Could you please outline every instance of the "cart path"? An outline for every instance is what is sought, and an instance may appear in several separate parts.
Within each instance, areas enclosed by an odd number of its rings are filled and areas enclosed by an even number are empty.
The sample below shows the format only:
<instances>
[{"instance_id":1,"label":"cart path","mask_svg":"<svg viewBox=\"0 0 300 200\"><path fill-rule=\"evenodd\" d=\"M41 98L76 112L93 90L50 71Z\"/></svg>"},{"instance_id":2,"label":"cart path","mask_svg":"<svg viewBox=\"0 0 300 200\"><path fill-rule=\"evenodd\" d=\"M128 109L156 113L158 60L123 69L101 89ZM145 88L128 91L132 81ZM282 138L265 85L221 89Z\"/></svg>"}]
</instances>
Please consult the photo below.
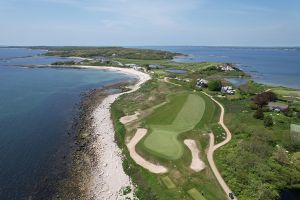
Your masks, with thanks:
<instances>
[{"instance_id":1,"label":"cart path","mask_svg":"<svg viewBox=\"0 0 300 200\"><path fill-rule=\"evenodd\" d=\"M210 95L204 92L201 93L203 93L209 97L221 108L221 112L219 120L219 123L225 131L226 133L226 139L222 142L215 145L214 142L214 134L212 133L209 134L210 138L209 148L208 149L207 156L209 164L212 170L220 185L226 194L228 200L229 198L228 194L232 192L229 187L224 180L219 171L214 161L213 157L214 151L228 143L231 140L232 136L231 132L229 130L224 123L224 107L216 100ZM236 199L238 198L234 197L235 200L238 200Z\"/></svg>"}]
</instances>

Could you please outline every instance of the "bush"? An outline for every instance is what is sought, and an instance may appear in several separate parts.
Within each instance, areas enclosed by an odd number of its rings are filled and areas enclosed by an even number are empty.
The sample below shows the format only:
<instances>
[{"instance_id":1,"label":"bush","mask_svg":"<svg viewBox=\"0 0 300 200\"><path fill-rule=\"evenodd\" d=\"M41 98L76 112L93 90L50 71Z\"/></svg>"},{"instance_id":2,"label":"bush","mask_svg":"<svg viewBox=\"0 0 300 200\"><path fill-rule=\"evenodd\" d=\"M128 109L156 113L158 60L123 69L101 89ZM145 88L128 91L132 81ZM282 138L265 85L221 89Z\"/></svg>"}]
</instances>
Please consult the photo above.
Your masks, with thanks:
<instances>
[{"instance_id":1,"label":"bush","mask_svg":"<svg viewBox=\"0 0 300 200\"><path fill-rule=\"evenodd\" d=\"M264 119L264 114L261 108L258 108L255 112L253 116L254 116L254 118L258 119L262 119L260 120Z\"/></svg>"},{"instance_id":2,"label":"bush","mask_svg":"<svg viewBox=\"0 0 300 200\"><path fill-rule=\"evenodd\" d=\"M258 105L253 102L250 103L250 108L253 110L257 110L258 109Z\"/></svg>"},{"instance_id":3,"label":"bush","mask_svg":"<svg viewBox=\"0 0 300 200\"><path fill-rule=\"evenodd\" d=\"M212 80L208 82L208 89L211 91L220 91L222 86L221 81L219 80Z\"/></svg>"},{"instance_id":4,"label":"bush","mask_svg":"<svg viewBox=\"0 0 300 200\"><path fill-rule=\"evenodd\" d=\"M264 119L264 123L265 127L272 127L273 125L273 121L272 117L268 115L268 117L267 115Z\"/></svg>"}]
</instances>

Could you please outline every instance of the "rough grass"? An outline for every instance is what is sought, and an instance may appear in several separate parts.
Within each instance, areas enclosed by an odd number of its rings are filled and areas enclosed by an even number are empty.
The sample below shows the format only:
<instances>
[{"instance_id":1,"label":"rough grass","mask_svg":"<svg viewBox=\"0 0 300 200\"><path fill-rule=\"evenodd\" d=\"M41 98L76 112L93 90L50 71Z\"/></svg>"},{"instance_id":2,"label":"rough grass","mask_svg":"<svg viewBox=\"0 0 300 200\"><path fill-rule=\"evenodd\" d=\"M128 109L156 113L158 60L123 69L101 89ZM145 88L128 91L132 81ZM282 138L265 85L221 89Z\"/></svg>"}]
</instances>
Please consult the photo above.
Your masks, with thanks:
<instances>
[{"instance_id":1,"label":"rough grass","mask_svg":"<svg viewBox=\"0 0 300 200\"><path fill-rule=\"evenodd\" d=\"M187 93L183 93L171 97L170 103L165 104L165 105L158 109L151 115L146 119L146 123L150 130L150 132L145 139L143 143L147 150L152 153L160 157L163 157L167 159L174 160L178 159L182 156L183 152L183 147L182 142L178 141L178 136L182 133L186 132L194 128L198 124L202 117L205 111L205 103L204 99L200 96L196 94Z\"/></svg>"}]
</instances>

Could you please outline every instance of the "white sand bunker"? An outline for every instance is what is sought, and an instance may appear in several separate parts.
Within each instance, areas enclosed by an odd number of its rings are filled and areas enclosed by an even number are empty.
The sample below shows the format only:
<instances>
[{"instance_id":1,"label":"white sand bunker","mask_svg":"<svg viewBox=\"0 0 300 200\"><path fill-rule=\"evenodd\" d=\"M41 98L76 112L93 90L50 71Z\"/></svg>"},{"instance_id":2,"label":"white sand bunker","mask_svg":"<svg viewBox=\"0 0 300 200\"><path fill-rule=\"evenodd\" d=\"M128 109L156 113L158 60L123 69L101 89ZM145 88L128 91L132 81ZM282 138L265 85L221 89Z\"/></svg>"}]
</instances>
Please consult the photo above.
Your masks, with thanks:
<instances>
[{"instance_id":1,"label":"white sand bunker","mask_svg":"<svg viewBox=\"0 0 300 200\"><path fill-rule=\"evenodd\" d=\"M126 124L131 123L133 121L137 120L139 115L141 114L139 112L135 112L135 114L121 117L120 120L121 123L125 125Z\"/></svg>"},{"instance_id":2,"label":"white sand bunker","mask_svg":"<svg viewBox=\"0 0 300 200\"><path fill-rule=\"evenodd\" d=\"M128 149L133 160L139 165L143 167L153 173L159 174L164 173L165 173L169 170L166 167L159 165L154 164L146 160L137 153L135 149L136 144L147 134L147 129L140 128L138 129L137 129L136 133L129 143L127 145Z\"/></svg>"},{"instance_id":3,"label":"white sand bunker","mask_svg":"<svg viewBox=\"0 0 300 200\"><path fill-rule=\"evenodd\" d=\"M189 148L192 154L192 161L190 167L193 170L197 172L198 172L204 169L205 168L205 164L199 157L199 150L195 141L195 140L190 139L186 139L185 141L184 139L184 144Z\"/></svg>"}]
</instances>

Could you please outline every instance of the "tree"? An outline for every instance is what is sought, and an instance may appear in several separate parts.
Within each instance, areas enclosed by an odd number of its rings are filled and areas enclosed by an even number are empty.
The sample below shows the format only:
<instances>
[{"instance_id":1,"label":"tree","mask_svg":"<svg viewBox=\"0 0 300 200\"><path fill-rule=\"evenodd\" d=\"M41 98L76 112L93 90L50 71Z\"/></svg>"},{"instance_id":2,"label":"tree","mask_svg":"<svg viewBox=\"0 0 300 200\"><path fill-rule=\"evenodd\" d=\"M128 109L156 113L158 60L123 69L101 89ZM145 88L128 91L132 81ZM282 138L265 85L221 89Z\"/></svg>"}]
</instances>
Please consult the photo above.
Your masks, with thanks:
<instances>
[{"instance_id":1,"label":"tree","mask_svg":"<svg viewBox=\"0 0 300 200\"><path fill-rule=\"evenodd\" d=\"M269 127L273 126L273 121L272 117L268 115L268 117L267 115L264 119L264 123L265 127Z\"/></svg>"},{"instance_id":2,"label":"tree","mask_svg":"<svg viewBox=\"0 0 300 200\"><path fill-rule=\"evenodd\" d=\"M208 82L208 89L212 91L220 91L222 86L222 84L220 80L212 80Z\"/></svg>"},{"instance_id":3,"label":"tree","mask_svg":"<svg viewBox=\"0 0 300 200\"><path fill-rule=\"evenodd\" d=\"M151 70L150 66L148 65L150 64L146 64L145 67L147 71Z\"/></svg>"},{"instance_id":4,"label":"tree","mask_svg":"<svg viewBox=\"0 0 300 200\"><path fill-rule=\"evenodd\" d=\"M255 112L254 114L254 118L258 119L262 119L260 120L264 119L264 114L262 110L262 108L258 108Z\"/></svg>"},{"instance_id":5,"label":"tree","mask_svg":"<svg viewBox=\"0 0 300 200\"><path fill-rule=\"evenodd\" d=\"M271 101L276 101L277 97L276 94L270 91L266 92L263 92L259 94L256 95L253 100L258 106L263 107L263 106L268 104Z\"/></svg>"}]
</instances>

